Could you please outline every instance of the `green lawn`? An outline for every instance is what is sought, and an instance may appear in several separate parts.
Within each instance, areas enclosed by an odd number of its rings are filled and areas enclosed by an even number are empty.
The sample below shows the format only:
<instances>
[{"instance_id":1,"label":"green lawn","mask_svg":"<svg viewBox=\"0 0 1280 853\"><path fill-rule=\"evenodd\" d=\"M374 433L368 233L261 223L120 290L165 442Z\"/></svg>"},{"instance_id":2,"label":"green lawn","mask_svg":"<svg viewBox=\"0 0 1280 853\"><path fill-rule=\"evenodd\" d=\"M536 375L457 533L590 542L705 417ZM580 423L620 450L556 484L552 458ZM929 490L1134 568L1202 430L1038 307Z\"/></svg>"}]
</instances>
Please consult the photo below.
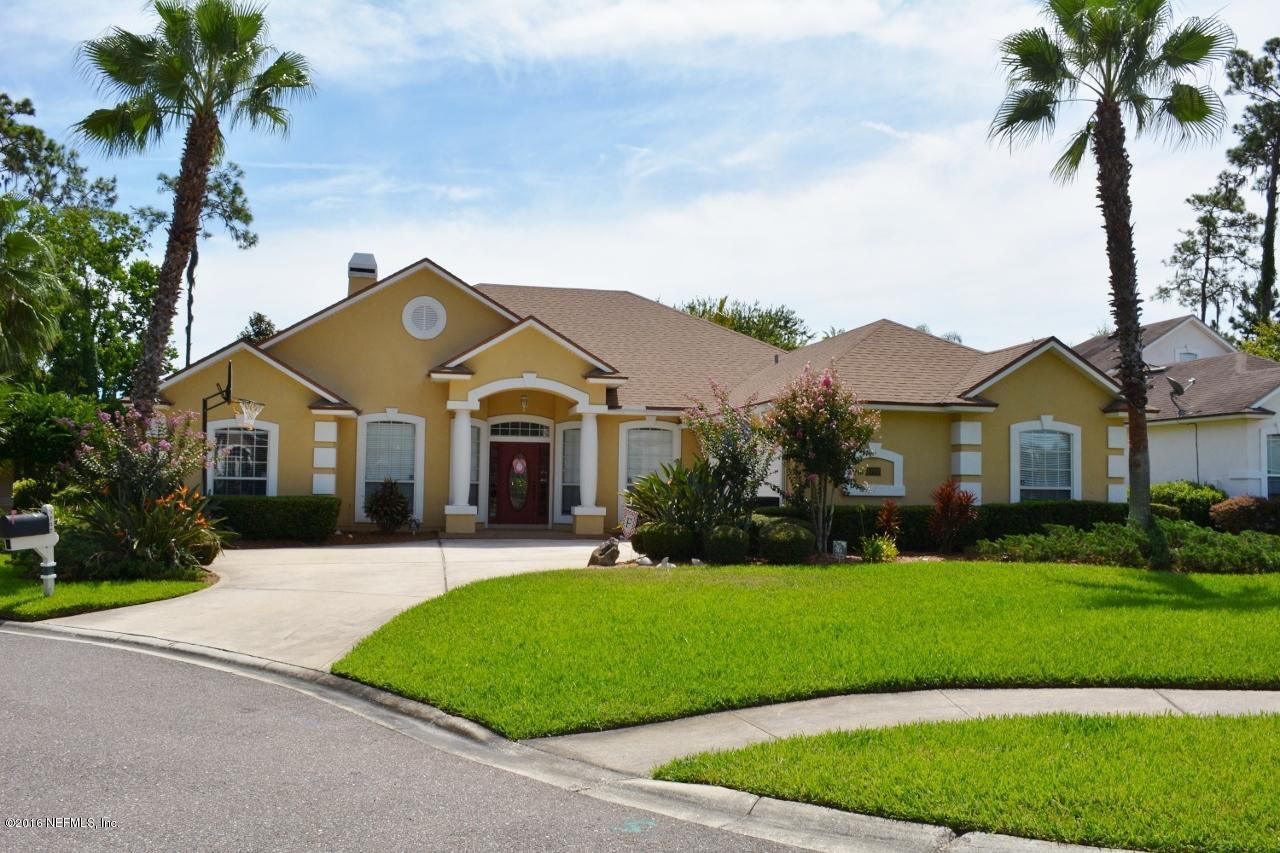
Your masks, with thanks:
<instances>
[{"instance_id":1,"label":"green lawn","mask_svg":"<svg viewBox=\"0 0 1280 853\"><path fill-rule=\"evenodd\" d=\"M916 724L885 729L798 737L720 753L709 753L678 760L654 771L659 779L721 785L779 798L816 803L868 814L946 825L960 832L978 830L1089 845L1167 851L1276 851L1280 843L1280 715L1227 718L1046 716Z\"/></svg>"},{"instance_id":2,"label":"green lawn","mask_svg":"<svg viewBox=\"0 0 1280 853\"><path fill-rule=\"evenodd\" d=\"M733 708L832 694L936 687L1122 685L1280 687L1280 576L1183 575L1091 566L989 564L952 562L829 567L751 567L590 570L529 574L471 584L412 608L367 637L332 668L335 673L394 691L483 723L512 738L602 729Z\"/></svg>"},{"instance_id":3,"label":"green lawn","mask_svg":"<svg viewBox=\"0 0 1280 853\"><path fill-rule=\"evenodd\" d=\"M21 577L8 556L0 555L0 619L32 621L149 602L183 595L204 588L207 582L200 580L143 580L58 582L53 597L44 598L40 581Z\"/></svg>"}]
</instances>

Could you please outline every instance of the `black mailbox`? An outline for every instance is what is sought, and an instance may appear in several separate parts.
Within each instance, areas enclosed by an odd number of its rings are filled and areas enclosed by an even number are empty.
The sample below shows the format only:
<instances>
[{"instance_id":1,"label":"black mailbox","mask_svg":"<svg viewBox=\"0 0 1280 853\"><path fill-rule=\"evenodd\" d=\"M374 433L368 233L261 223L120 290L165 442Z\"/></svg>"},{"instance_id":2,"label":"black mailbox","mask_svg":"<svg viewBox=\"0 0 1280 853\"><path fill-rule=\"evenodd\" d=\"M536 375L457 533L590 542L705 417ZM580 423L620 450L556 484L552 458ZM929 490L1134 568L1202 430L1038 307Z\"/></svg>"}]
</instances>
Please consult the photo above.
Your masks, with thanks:
<instances>
[{"instance_id":1,"label":"black mailbox","mask_svg":"<svg viewBox=\"0 0 1280 853\"><path fill-rule=\"evenodd\" d=\"M0 516L0 539L13 539L25 537L44 536L52 532L52 518L42 512L38 513L19 514Z\"/></svg>"}]
</instances>

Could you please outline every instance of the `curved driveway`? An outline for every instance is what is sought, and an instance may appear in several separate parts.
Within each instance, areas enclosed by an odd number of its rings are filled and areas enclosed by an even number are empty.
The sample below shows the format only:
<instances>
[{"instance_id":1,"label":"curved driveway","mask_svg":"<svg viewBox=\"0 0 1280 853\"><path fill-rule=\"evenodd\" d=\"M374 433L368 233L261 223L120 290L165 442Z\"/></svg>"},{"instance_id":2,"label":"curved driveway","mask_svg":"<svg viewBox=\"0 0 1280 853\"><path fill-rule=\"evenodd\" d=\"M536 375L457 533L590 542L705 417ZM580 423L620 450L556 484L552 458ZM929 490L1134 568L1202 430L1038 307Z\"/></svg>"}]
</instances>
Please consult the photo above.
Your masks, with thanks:
<instances>
[{"instance_id":1,"label":"curved driveway","mask_svg":"<svg viewBox=\"0 0 1280 853\"><path fill-rule=\"evenodd\" d=\"M147 636L213 647L325 671L360 639L406 608L475 580L527 572L585 566L595 542L588 540L431 540L408 544L231 550L222 555L212 568L222 577L216 585L188 596L136 606L51 620L53 624ZM632 557L628 546L624 544L624 558Z\"/></svg>"}]
</instances>

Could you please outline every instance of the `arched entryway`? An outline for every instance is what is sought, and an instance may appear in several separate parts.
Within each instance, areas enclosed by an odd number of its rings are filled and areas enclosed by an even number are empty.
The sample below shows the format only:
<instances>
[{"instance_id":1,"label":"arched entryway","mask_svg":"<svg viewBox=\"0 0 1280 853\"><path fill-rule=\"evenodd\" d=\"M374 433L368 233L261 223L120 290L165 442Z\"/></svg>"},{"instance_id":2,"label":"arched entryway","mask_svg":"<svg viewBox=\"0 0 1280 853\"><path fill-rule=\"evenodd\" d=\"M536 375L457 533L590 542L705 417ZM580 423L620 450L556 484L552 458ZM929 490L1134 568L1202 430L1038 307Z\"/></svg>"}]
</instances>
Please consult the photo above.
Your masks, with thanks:
<instances>
[{"instance_id":1,"label":"arched entryway","mask_svg":"<svg viewBox=\"0 0 1280 853\"><path fill-rule=\"evenodd\" d=\"M544 526L571 523L576 532L598 532L606 510L597 501L598 461L597 413L583 390L529 373L519 377L493 381L468 391L467 400L451 400L449 503L446 507L446 530L469 533L477 523L492 526Z\"/></svg>"}]
</instances>

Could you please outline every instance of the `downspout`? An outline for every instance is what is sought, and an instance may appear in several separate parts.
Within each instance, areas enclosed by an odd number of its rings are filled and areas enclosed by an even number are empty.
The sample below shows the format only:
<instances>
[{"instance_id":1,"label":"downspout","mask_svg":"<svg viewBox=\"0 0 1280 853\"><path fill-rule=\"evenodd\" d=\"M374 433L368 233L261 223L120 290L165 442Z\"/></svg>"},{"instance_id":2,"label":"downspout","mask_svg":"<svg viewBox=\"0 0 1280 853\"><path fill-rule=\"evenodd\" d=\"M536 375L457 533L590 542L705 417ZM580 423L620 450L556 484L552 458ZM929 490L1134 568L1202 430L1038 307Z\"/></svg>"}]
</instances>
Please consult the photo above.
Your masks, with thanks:
<instances>
[{"instance_id":1,"label":"downspout","mask_svg":"<svg viewBox=\"0 0 1280 853\"><path fill-rule=\"evenodd\" d=\"M1200 458L1198 438L1198 423L1193 423L1195 451L1195 459L1196 481L1197 484L1201 483Z\"/></svg>"}]
</instances>

